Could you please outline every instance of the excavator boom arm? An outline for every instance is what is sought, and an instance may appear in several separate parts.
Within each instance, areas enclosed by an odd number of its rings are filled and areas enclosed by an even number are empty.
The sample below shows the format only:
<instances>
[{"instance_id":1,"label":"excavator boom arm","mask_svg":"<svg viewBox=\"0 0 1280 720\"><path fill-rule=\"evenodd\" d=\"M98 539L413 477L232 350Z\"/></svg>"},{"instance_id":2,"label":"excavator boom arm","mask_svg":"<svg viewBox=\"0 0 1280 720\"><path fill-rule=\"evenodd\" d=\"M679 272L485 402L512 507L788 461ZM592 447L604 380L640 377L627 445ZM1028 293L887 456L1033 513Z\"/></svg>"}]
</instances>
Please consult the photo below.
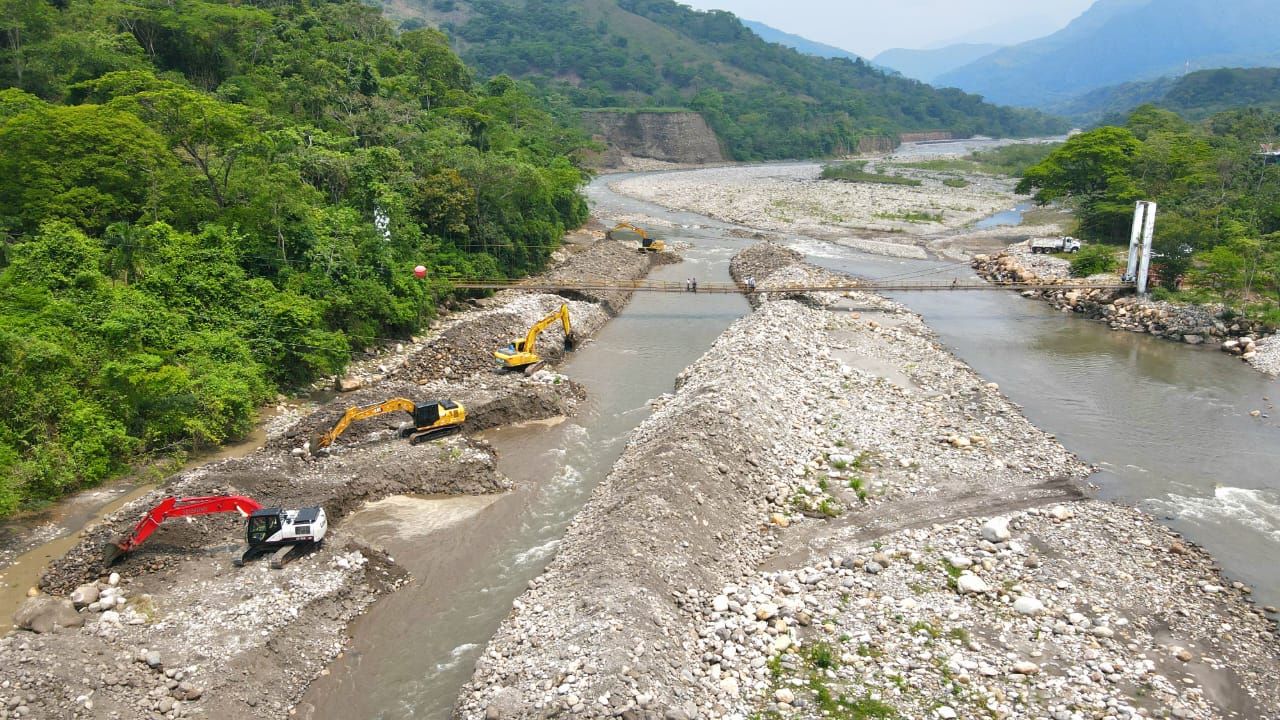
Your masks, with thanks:
<instances>
[{"instance_id":1,"label":"excavator boom arm","mask_svg":"<svg viewBox=\"0 0 1280 720\"><path fill-rule=\"evenodd\" d=\"M333 426L330 430L319 437L314 443L313 451L328 446L338 438L352 422L360 420L390 411L403 410L413 415L417 407L412 401L402 398L395 398L370 406L349 408L343 416Z\"/></svg>"},{"instance_id":2,"label":"excavator boom arm","mask_svg":"<svg viewBox=\"0 0 1280 720\"><path fill-rule=\"evenodd\" d=\"M115 544L121 552L128 552L136 548L149 537L161 523L170 518L236 511L246 516L263 507L259 503L247 497L232 495L222 496L168 497L149 511L124 538Z\"/></svg>"},{"instance_id":3,"label":"excavator boom arm","mask_svg":"<svg viewBox=\"0 0 1280 720\"><path fill-rule=\"evenodd\" d=\"M566 337L570 336L571 332L570 320L567 305L562 304L559 309L547 315L532 326L527 334L523 349L525 353L535 354L536 339L539 334L557 320L561 320Z\"/></svg>"}]
</instances>

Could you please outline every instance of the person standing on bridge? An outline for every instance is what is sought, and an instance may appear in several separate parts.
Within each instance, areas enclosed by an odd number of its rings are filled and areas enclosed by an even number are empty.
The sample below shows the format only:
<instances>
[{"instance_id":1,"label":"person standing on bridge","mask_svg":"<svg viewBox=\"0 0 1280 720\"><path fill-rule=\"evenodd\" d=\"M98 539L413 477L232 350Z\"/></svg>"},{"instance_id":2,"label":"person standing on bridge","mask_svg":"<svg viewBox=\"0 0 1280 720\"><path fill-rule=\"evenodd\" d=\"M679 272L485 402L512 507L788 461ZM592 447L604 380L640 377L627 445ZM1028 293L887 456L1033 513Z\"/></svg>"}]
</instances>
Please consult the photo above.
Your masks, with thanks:
<instances>
[{"instance_id":1,"label":"person standing on bridge","mask_svg":"<svg viewBox=\"0 0 1280 720\"><path fill-rule=\"evenodd\" d=\"M746 285L748 293L754 293L756 288L756 283L754 277L746 277Z\"/></svg>"},{"instance_id":2,"label":"person standing on bridge","mask_svg":"<svg viewBox=\"0 0 1280 720\"><path fill-rule=\"evenodd\" d=\"M696 277L690 278L691 287L691 291L697 293L697 281Z\"/></svg>"}]
</instances>

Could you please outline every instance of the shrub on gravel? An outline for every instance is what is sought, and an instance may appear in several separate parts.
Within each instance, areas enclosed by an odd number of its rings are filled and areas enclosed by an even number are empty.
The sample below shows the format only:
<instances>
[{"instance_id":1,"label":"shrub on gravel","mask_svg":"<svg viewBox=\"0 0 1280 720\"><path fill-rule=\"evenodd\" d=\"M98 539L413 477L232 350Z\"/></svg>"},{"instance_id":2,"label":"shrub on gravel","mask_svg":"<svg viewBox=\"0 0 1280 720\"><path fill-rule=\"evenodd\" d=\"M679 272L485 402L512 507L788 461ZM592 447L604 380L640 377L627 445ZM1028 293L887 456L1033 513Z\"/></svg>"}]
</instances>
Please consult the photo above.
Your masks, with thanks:
<instances>
[{"instance_id":1,"label":"shrub on gravel","mask_svg":"<svg viewBox=\"0 0 1280 720\"><path fill-rule=\"evenodd\" d=\"M1086 277L1095 274L1113 272L1117 269L1117 261L1115 253L1115 248L1103 245L1096 244L1083 246L1070 261L1070 273L1072 277Z\"/></svg>"}]
</instances>

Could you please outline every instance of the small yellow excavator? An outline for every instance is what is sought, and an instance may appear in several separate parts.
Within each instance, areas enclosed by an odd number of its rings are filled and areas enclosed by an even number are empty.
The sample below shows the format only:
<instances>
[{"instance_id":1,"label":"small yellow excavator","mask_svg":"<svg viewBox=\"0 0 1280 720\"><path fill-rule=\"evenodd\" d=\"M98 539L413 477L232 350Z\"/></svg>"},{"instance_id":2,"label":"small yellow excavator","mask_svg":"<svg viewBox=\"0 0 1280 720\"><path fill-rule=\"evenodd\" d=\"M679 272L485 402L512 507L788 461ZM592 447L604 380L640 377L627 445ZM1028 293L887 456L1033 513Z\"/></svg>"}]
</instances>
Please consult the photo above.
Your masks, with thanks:
<instances>
[{"instance_id":1,"label":"small yellow excavator","mask_svg":"<svg viewBox=\"0 0 1280 720\"><path fill-rule=\"evenodd\" d=\"M413 424L402 426L401 434L409 439L411 444L417 444L456 433L461 429L461 425L465 420L465 410L462 405L450 400L432 400L420 405L404 398L393 398L377 404L360 407L350 407L329 431L311 440L310 451L315 452L332 444L346 429L353 422L391 411L403 410L413 417Z\"/></svg>"},{"instance_id":2,"label":"small yellow excavator","mask_svg":"<svg viewBox=\"0 0 1280 720\"><path fill-rule=\"evenodd\" d=\"M644 230L627 222L622 222L617 225L606 233L607 238L613 239L613 232L619 230L631 230L639 236L640 244L639 252L659 252L665 250L665 245L664 241L650 238Z\"/></svg>"},{"instance_id":3,"label":"small yellow excavator","mask_svg":"<svg viewBox=\"0 0 1280 720\"><path fill-rule=\"evenodd\" d=\"M564 331L564 350L573 350L575 339L572 333L567 305L562 304L559 309L547 315L532 326L525 337L513 339L507 347L494 351L494 356L504 369L519 369L530 376L546 364L536 352L536 341L539 334L557 320L561 320Z\"/></svg>"}]
</instances>

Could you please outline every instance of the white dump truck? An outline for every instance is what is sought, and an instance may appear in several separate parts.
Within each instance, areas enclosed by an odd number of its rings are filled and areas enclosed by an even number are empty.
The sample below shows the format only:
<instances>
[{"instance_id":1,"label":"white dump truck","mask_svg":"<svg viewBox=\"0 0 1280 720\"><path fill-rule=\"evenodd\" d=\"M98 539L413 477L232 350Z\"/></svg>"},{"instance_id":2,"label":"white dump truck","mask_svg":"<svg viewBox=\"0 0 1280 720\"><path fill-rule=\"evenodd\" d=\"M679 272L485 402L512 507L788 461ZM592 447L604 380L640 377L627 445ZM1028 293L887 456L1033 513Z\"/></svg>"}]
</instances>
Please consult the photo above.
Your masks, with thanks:
<instances>
[{"instance_id":1,"label":"white dump truck","mask_svg":"<svg viewBox=\"0 0 1280 720\"><path fill-rule=\"evenodd\" d=\"M1030 244L1030 248L1033 253L1055 253L1062 252L1073 253L1079 251L1082 245L1081 241L1069 236L1063 236L1055 239L1045 238L1032 240Z\"/></svg>"}]
</instances>

